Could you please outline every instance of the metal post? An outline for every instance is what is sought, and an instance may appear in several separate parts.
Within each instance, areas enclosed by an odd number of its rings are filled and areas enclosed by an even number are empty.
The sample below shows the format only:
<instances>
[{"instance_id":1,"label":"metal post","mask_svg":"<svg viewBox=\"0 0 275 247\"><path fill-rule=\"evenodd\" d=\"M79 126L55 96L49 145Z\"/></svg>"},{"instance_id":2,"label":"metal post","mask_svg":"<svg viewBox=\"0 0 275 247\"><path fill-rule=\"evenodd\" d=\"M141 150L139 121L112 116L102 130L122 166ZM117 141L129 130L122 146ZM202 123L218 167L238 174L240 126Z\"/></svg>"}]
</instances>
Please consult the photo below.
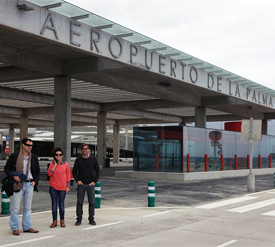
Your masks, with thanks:
<instances>
[{"instance_id":1,"label":"metal post","mask_svg":"<svg viewBox=\"0 0 275 247\"><path fill-rule=\"evenodd\" d=\"M205 154L205 170L207 173L208 169L208 156L209 155Z\"/></svg>"},{"instance_id":2,"label":"metal post","mask_svg":"<svg viewBox=\"0 0 275 247\"><path fill-rule=\"evenodd\" d=\"M253 166L253 118L250 118L250 142L249 140L250 148L250 168L249 173L247 177L247 190L251 192L255 192L255 175L254 175L252 170Z\"/></svg>"},{"instance_id":3,"label":"metal post","mask_svg":"<svg viewBox=\"0 0 275 247\"><path fill-rule=\"evenodd\" d=\"M187 173L190 173L190 154L187 154Z\"/></svg>"},{"instance_id":4,"label":"metal post","mask_svg":"<svg viewBox=\"0 0 275 247\"><path fill-rule=\"evenodd\" d=\"M224 169L224 162L223 153L221 156L221 171L225 170Z\"/></svg>"},{"instance_id":5,"label":"metal post","mask_svg":"<svg viewBox=\"0 0 275 247\"><path fill-rule=\"evenodd\" d=\"M249 156L250 154L250 169L249 174L253 174L252 167L253 169L253 118L250 118L250 140L249 142L250 146L249 144L250 149L249 152L250 150Z\"/></svg>"}]
</instances>

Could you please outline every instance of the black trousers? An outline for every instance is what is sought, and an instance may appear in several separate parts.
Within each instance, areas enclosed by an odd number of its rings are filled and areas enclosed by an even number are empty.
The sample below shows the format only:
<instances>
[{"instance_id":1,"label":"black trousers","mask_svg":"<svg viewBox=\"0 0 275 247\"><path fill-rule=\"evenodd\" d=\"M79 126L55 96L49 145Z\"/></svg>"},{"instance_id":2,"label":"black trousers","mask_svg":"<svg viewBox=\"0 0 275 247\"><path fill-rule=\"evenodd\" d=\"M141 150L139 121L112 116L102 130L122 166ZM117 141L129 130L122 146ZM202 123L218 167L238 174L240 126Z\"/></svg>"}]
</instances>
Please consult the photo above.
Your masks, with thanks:
<instances>
[{"instance_id":1,"label":"black trousers","mask_svg":"<svg viewBox=\"0 0 275 247\"><path fill-rule=\"evenodd\" d=\"M94 201L95 195L95 186L91 186L87 184L82 184L84 185L78 185L77 190L77 208L76 206L77 221L82 221L83 211L83 206L85 194L85 191L87 191L88 200L89 206L89 215L88 220L90 220L94 219L95 209L95 205Z\"/></svg>"}]
</instances>

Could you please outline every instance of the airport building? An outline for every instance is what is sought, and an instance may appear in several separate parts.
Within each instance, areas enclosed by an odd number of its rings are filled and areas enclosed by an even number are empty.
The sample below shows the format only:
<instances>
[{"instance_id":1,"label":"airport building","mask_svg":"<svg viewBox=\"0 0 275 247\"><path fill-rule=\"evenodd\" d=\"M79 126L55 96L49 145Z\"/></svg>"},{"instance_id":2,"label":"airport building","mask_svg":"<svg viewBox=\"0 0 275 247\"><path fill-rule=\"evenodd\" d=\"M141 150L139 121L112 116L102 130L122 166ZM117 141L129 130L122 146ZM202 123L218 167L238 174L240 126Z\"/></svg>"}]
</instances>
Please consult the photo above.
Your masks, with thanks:
<instances>
[{"instance_id":1,"label":"airport building","mask_svg":"<svg viewBox=\"0 0 275 247\"><path fill-rule=\"evenodd\" d=\"M149 159L159 159L159 172L176 170L180 173L187 173L191 171L199 171L228 169L234 167L237 154L238 169L247 169L247 147L240 138L240 134L221 130L221 139L212 141L208 136L215 136L220 134L210 134L213 130L206 129L206 122L219 121L238 121L256 119L261 121L261 131L264 136L253 156L253 167L261 154L262 168L273 164L273 137L266 136L268 121L275 118L275 91L238 75L155 40L62 0L0 0L0 91L0 128L9 128L9 147L6 151L10 153L14 152L14 129L20 129L20 138L28 136L28 128L54 127L54 146L63 147L65 159L70 161L71 153L71 132L73 126L97 126L97 157L102 167L106 166L106 126L113 125L113 161L119 162L119 126L145 124L164 124L171 123L175 127L155 128L135 128L134 133L134 154L136 151L134 170L157 169L147 163ZM195 122L195 127L185 127L190 122ZM167 160L160 162L167 155Z\"/></svg>"}]
</instances>

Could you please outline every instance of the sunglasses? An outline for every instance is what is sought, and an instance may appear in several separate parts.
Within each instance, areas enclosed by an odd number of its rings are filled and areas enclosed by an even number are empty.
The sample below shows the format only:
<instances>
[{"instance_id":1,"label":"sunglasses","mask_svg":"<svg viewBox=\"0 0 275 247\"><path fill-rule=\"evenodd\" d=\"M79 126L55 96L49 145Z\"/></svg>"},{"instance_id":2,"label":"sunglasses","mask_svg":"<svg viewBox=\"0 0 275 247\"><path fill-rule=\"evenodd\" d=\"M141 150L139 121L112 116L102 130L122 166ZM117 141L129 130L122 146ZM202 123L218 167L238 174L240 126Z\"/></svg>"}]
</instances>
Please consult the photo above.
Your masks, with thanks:
<instances>
[{"instance_id":1,"label":"sunglasses","mask_svg":"<svg viewBox=\"0 0 275 247\"><path fill-rule=\"evenodd\" d=\"M28 147L33 147L33 145L27 144L23 144L26 145Z\"/></svg>"},{"instance_id":2,"label":"sunglasses","mask_svg":"<svg viewBox=\"0 0 275 247\"><path fill-rule=\"evenodd\" d=\"M63 156L63 154L55 154L55 156Z\"/></svg>"}]
</instances>

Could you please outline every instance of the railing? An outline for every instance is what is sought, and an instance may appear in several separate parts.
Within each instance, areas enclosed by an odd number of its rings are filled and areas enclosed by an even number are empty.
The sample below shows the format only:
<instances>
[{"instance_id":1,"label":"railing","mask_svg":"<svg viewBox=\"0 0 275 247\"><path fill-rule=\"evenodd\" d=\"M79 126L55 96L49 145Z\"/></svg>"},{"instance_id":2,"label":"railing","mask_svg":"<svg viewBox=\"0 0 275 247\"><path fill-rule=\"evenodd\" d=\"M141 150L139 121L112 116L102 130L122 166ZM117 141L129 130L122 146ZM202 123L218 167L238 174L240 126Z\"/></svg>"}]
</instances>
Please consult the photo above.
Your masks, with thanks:
<instances>
[{"instance_id":1,"label":"railing","mask_svg":"<svg viewBox=\"0 0 275 247\"><path fill-rule=\"evenodd\" d=\"M136 162L135 171L145 171L164 172L168 171L164 168L167 166L163 160L169 160L169 171L181 173L186 172L188 173L193 172L223 171L228 170L239 170L250 169L250 156L238 158L238 156L234 154L234 158L224 158L224 155L221 155L218 159L214 159L206 154L203 159L203 157L199 158L197 157L192 159L191 155L188 153L185 162L184 162L177 157L176 162L173 154L171 157L164 157L157 154L151 158L150 164L145 167L142 165L141 159L139 153L136 156ZM272 159L271 155L265 158L258 154L258 157L254 158L254 165L253 169L272 168ZM264 162L265 166L262 167ZM149 159L147 156L145 159Z\"/></svg>"},{"instance_id":2,"label":"railing","mask_svg":"<svg viewBox=\"0 0 275 247\"><path fill-rule=\"evenodd\" d=\"M250 157L251 156L247 155L246 162L246 167L244 168L243 164L245 163L238 161L238 159L237 155L234 155L234 165L234 169L228 169L229 166L229 168L233 166L232 165L233 162L225 163L224 161L224 157L222 154L219 160L215 160L211 162L209 162L209 159L207 154L206 153L204 164L203 164L205 172L207 172L209 169L210 165L211 165L215 164L216 166L220 165L220 169L213 169L215 170L219 170L224 171L226 166L227 168L226 170L238 170L239 168L244 169L250 169ZM188 173L192 172L191 165L191 157L189 153L187 156L187 173ZM258 163L256 168L261 169L262 167L262 156L260 155L258 155ZM268 159L268 168L272 168L272 162L271 155L269 155L267 159ZM201 165L200 163L200 167L195 169L196 170L204 171L201 168L202 163ZM194 162L193 165L196 165Z\"/></svg>"}]
</instances>

